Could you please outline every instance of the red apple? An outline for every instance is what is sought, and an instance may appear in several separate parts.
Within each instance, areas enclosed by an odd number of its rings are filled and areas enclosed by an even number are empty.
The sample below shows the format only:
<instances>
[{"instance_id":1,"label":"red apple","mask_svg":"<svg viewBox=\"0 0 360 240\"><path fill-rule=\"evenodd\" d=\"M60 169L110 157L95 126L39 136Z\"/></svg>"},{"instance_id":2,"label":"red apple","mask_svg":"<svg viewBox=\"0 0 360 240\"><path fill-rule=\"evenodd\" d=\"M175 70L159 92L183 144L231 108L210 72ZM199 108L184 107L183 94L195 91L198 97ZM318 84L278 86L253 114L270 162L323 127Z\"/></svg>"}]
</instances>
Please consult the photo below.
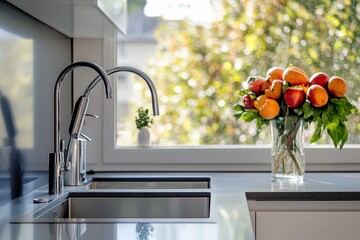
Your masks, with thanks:
<instances>
[{"instance_id":1,"label":"red apple","mask_svg":"<svg viewBox=\"0 0 360 240\"><path fill-rule=\"evenodd\" d=\"M264 79L257 78L253 78L255 79L248 81L249 85L249 90L254 93L254 94L259 95L262 93L262 86L264 83L265 82Z\"/></svg>"},{"instance_id":2,"label":"red apple","mask_svg":"<svg viewBox=\"0 0 360 240\"><path fill-rule=\"evenodd\" d=\"M327 84L329 80L329 76L325 73L321 72L316 72L318 73L313 74L309 80L310 85L319 85L325 88L326 88Z\"/></svg>"},{"instance_id":3,"label":"red apple","mask_svg":"<svg viewBox=\"0 0 360 240\"><path fill-rule=\"evenodd\" d=\"M254 94L259 95L262 91L262 85L264 84L264 80L260 79L257 79L253 81L249 84L249 90L253 92Z\"/></svg>"},{"instance_id":4,"label":"red apple","mask_svg":"<svg viewBox=\"0 0 360 240\"><path fill-rule=\"evenodd\" d=\"M300 106L304 101L305 99L305 95L302 88L300 87L290 87L286 89L284 93L284 100L287 105L291 108L295 108Z\"/></svg>"},{"instance_id":5,"label":"red apple","mask_svg":"<svg viewBox=\"0 0 360 240\"><path fill-rule=\"evenodd\" d=\"M252 109L256 108L254 106L254 100L249 94L245 94L247 95L244 95L243 100L244 107L248 109Z\"/></svg>"}]
</instances>

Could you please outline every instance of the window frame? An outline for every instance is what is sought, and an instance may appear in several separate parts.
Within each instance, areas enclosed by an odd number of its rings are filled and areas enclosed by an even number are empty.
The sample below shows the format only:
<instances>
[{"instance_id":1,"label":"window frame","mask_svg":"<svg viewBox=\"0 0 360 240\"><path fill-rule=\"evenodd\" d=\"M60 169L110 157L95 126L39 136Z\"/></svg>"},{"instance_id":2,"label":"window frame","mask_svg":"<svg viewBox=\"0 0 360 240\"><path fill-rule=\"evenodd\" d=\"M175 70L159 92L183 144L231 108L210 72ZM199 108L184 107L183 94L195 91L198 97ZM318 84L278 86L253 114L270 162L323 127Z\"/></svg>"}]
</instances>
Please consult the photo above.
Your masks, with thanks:
<instances>
[{"instance_id":1,"label":"window frame","mask_svg":"<svg viewBox=\"0 0 360 240\"><path fill-rule=\"evenodd\" d=\"M91 160L89 169L101 171L264 171L269 172L271 161L271 150L270 145L231 145L223 146L219 145L199 146L159 147L140 148L136 147L129 147L115 148L116 136L116 108L115 101L117 98L117 82L112 74L111 78L113 89L113 95L112 99L105 99L104 94L94 95L91 97L96 99L91 100L102 102L102 145L90 151L95 156L88 156L91 158L97 158ZM360 145L352 144L346 144L342 150L336 149L331 145L305 145L305 167L306 171L360 171ZM103 56L97 56L101 59L106 69L117 65L117 42L116 37L102 41ZM96 126L93 130L88 130L96 132Z\"/></svg>"}]
</instances>

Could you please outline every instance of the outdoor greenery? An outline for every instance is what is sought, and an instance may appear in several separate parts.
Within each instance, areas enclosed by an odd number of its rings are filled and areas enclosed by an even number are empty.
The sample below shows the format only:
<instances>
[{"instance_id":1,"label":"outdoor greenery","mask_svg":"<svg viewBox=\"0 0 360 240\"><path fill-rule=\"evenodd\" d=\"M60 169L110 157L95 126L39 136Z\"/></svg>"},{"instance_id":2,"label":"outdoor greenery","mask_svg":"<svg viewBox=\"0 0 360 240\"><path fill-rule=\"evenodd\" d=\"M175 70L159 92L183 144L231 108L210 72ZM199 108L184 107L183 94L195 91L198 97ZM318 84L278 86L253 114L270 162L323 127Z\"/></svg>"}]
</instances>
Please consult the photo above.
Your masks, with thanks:
<instances>
[{"instance_id":1,"label":"outdoor greenery","mask_svg":"<svg viewBox=\"0 0 360 240\"><path fill-rule=\"evenodd\" d=\"M253 75L264 76L269 67L278 66L285 68L291 63L311 74L320 71L343 77L349 84L348 98L359 110L359 96L360 88L356 87L360 80L360 3L354 0L333 1L327 0L318 1L294 0L266 0L262 1L250 0L212 0L217 5L216 10L220 16L219 20L203 25L198 25L188 21L165 21L156 29L157 49L146 70L154 80L158 90L161 114L157 119L152 131L158 139L158 144L183 145L216 144L260 144L269 142L269 134L264 134L268 129L257 130L255 124L246 124L241 120L234 120L233 105L240 101L238 92L246 87L245 82L248 76ZM349 142L358 143L360 120L359 115L354 114L348 122ZM324 143L326 138L317 142Z\"/></svg>"}]
</instances>

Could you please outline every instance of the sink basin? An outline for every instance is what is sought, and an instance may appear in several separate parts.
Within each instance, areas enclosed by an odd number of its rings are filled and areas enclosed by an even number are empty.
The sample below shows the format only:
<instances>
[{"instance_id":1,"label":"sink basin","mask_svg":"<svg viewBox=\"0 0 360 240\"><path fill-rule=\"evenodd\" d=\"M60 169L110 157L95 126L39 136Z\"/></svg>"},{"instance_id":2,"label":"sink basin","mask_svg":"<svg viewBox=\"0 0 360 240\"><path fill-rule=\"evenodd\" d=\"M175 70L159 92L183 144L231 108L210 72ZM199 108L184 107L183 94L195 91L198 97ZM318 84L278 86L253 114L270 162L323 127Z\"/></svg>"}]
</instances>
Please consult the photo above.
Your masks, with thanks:
<instances>
[{"instance_id":1,"label":"sink basin","mask_svg":"<svg viewBox=\"0 0 360 240\"><path fill-rule=\"evenodd\" d=\"M181 219L210 218L210 192L113 192L109 193L101 192L71 192L66 198L61 201L49 203L47 207L38 211L33 214L33 222L72 222L76 221L85 222L116 222L122 219L143 219L170 218Z\"/></svg>"},{"instance_id":2,"label":"sink basin","mask_svg":"<svg viewBox=\"0 0 360 240\"><path fill-rule=\"evenodd\" d=\"M88 186L89 189L206 189L210 188L210 177L117 177L115 178L94 178L92 182Z\"/></svg>"}]
</instances>

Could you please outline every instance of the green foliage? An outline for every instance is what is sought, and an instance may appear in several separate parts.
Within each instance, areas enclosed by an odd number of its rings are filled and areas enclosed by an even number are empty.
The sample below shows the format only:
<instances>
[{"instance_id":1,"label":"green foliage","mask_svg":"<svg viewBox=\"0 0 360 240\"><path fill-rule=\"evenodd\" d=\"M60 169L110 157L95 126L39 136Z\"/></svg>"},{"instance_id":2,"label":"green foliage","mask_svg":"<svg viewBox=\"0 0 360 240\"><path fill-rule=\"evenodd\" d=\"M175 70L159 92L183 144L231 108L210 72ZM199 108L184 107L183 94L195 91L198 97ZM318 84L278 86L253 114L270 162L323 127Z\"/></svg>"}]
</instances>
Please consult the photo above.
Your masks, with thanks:
<instances>
[{"instance_id":1,"label":"green foliage","mask_svg":"<svg viewBox=\"0 0 360 240\"><path fill-rule=\"evenodd\" d=\"M140 107L137 111L138 115L135 117L135 121L137 129L140 130L146 127L149 128L151 127L151 124L153 124L153 119L149 114L149 110L142 107Z\"/></svg>"},{"instance_id":2,"label":"green foliage","mask_svg":"<svg viewBox=\"0 0 360 240\"><path fill-rule=\"evenodd\" d=\"M265 119L261 117L257 109L247 109L243 106L239 104L235 104L234 109L237 113L234 114L234 117L238 119L242 119L246 122L250 122L254 120L256 120L256 125L259 130L263 125L269 125L269 123L270 121Z\"/></svg>"},{"instance_id":3,"label":"green foliage","mask_svg":"<svg viewBox=\"0 0 360 240\"><path fill-rule=\"evenodd\" d=\"M258 135L247 134L251 126L241 125L242 121L233 121L233 103L238 101L238 91L244 88L247 77L251 75L263 75L271 66L286 66L290 62L310 73L322 71L330 75L343 76L349 84L349 100L358 101L360 72L359 64L360 48L357 38L360 34L360 21L357 16L360 5L357 1L347 1L335 3L331 1L312 1L280 0L268 1L244 0L221 0L224 14L219 21L202 26L183 21L164 22L157 30L156 35L158 42L157 51L151 59L149 72L156 82L161 104L164 110L159 122L161 126L167 126L160 137L165 142L176 141L176 144L239 144L239 135L243 133L247 136L246 142L253 143L257 141ZM348 123L348 128L353 136L359 133L358 125L360 121L357 114ZM308 103L298 113L309 119L317 117ZM256 112L244 117L248 120L256 118ZM258 120L257 126L266 125L267 121ZM331 131L331 135L336 136L337 131ZM340 148L343 142L339 141ZM317 128L316 132L322 132Z\"/></svg>"},{"instance_id":4,"label":"green foliage","mask_svg":"<svg viewBox=\"0 0 360 240\"><path fill-rule=\"evenodd\" d=\"M337 148L339 145L341 150L348 139L348 131L346 126L346 122L349 115L356 113L356 107L348 101L346 97L342 98L331 98L329 102L325 107L321 108L314 108L310 110L311 114L307 114L304 118L306 121L311 122L313 121L316 122L316 127L314 132L310 141L312 143L317 142L320 138L322 134L325 129L333 141L334 146Z\"/></svg>"}]
</instances>

